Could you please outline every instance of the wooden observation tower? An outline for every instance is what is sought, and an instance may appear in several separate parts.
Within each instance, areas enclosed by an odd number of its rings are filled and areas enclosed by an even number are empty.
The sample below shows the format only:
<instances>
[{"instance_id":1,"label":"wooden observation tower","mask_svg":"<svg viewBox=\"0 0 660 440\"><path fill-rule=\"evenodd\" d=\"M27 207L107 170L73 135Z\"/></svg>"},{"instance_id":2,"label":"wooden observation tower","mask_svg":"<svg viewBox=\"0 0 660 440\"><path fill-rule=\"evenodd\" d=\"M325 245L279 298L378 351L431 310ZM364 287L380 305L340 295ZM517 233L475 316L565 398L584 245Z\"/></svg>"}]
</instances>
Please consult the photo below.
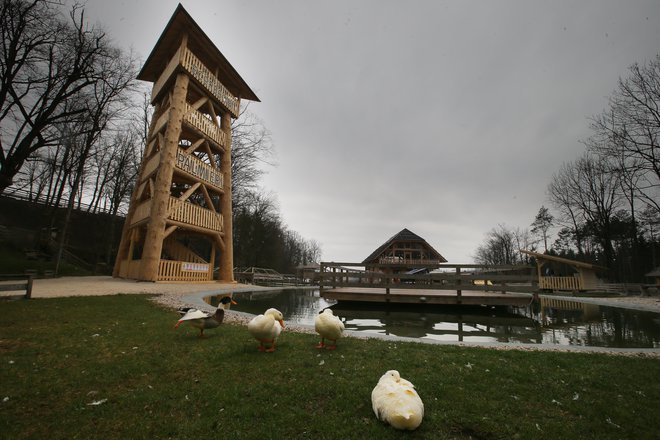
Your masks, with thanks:
<instances>
[{"instance_id":1,"label":"wooden observation tower","mask_svg":"<svg viewBox=\"0 0 660 440\"><path fill-rule=\"evenodd\" d=\"M239 116L240 99L260 100L183 7L179 4L139 74L138 79L154 83L151 96L154 112L138 178L124 226L112 276L147 281L170 281L203 282L215 279L233 283L232 209L231 186L231 120Z\"/></svg>"}]
</instances>

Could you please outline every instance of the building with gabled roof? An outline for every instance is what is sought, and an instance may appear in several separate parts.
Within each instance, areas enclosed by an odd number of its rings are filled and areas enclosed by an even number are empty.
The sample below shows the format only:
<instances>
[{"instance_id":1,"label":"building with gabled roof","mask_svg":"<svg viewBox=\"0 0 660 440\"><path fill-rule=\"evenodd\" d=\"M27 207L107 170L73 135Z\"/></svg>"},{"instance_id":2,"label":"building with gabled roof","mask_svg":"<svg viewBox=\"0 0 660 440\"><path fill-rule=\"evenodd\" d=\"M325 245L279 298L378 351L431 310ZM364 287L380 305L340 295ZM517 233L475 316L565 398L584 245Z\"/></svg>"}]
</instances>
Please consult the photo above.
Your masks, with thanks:
<instances>
[{"instance_id":1,"label":"building with gabled roof","mask_svg":"<svg viewBox=\"0 0 660 440\"><path fill-rule=\"evenodd\" d=\"M421 237L405 228L381 245L362 262L365 266L366 270L375 270L387 273L405 273L422 268L426 268L430 270L436 268L442 263L448 262L445 258ZM386 267L379 266L386 265Z\"/></svg>"}]
</instances>

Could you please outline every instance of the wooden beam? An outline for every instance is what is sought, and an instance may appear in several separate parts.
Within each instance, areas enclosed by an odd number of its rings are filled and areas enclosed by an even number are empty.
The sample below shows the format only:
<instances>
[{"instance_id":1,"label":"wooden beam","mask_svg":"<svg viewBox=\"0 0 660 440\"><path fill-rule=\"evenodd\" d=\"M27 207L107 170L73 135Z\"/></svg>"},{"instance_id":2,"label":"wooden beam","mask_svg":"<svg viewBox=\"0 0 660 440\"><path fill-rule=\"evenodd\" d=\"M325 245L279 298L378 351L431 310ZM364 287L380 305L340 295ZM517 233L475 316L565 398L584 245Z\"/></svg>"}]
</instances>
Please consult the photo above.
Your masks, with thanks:
<instances>
[{"instance_id":1,"label":"wooden beam","mask_svg":"<svg viewBox=\"0 0 660 440\"><path fill-rule=\"evenodd\" d=\"M149 195L152 196L153 196L154 192L154 183L153 178L149 178L147 182L148 183L149 191Z\"/></svg>"},{"instance_id":2,"label":"wooden beam","mask_svg":"<svg viewBox=\"0 0 660 440\"><path fill-rule=\"evenodd\" d=\"M201 185L202 192L208 205L207 209L212 210L212 211L217 213L217 211L209 194L205 185Z\"/></svg>"},{"instance_id":3,"label":"wooden beam","mask_svg":"<svg viewBox=\"0 0 660 440\"><path fill-rule=\"evenodd\" d=\"M208 97L202 97L194 103L190 105L193 109L198 110L202 105L208 101L209 101Z\"/></svg>"},{"instance_id":4,"label":"wooden beam","mask_svg":"<svg viewBox=\"0 0 660 440\"><path fill-rule=\"evenodd\" d=\"M224 232L220 232L198 226L189 223L185 223L170 219L167 219L167 225L174 225L186 230L190 230L204 235L214 237L216 234L219 237L224 237Z\"/></svg>"},{"instance_id":5,"label":"wooden beam","mask_svg":"<svg viewBox=\"0 0 660 440\"><path fill-rule=\"evenodd\" d=\"M201 184L202 183L198 182L193 185L183 194L177 199L177 202L172 205L167 213L167 217L170 217L174 211L175 211L180 207L181 203L185 202L197 189Z\"/></svg>"},{"instance_id":6,"label":"wooden beam","mask_svg":"<svg viewBox=\"0 0 660 440\"><path fill-rule=\"evenodd\" d=\"M219 234L215 234L213 237L214 241L217 243L221 250L221 252L225 252L226 247L225 246L222 236Z\"/></svg>"},{"instance_id":7,"label":"wooden beam","mask_svg":"<svg viewBox=\"0 0 660 440\"><path fill-rule=\"evenodd\" d=\"M178 226L174 225L170 225L172 226L167 227L164 233L163 240L173 233L174 231L178 229Z\"/></svg>"},{"instance_id":8,"label":"wooden beam","mask_svg":"<svg viewBox=\"0 0 660 440\"><path fill-rule=\"evenodd\" d=\"M218 127L220 127L216 113L212 103L211 100L208 100L207 107L212 118L215 123Z\"/></svg>"},{"instance_id":9,"label":"wooden beam","mask_svg":"<svg viewBox=\"0 0 660 440\"><path fill-rule=\"evenodd\" d=\"M185 152L186 154L190 154L197 150L199 147L201 145L206 143L204 138L200 138L200 139L196 141L189 147L185 150Z\"/></svg>"}]
</instances>

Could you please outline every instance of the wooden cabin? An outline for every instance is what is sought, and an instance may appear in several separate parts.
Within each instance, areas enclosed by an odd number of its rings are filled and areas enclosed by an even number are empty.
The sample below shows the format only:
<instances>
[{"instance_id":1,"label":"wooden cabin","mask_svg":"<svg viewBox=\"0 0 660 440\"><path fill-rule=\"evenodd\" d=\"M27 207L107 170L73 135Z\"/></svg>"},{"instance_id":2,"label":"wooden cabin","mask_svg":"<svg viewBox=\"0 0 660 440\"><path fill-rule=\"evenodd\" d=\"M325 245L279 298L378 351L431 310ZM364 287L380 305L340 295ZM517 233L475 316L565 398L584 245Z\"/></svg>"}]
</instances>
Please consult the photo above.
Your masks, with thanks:
<instances>
[{"instance_id":1,"label":"wooden cabin","mask_svg":"<svg viewBox=\"0 0 660 440\"><path fill-rule=\"evenodd\" d=\"M138 79L153 83L151 98L154 111L136 186L132 195L113 272L115 277L149 281L207 282L215 278L227 282L233 281L232 209L231 186L231 120L239 116L241 99L259 101L256 95L184 8L179 4L138 75Z\"/></svg>"},{"instance_id":2,"label":"wooden cabin","mask_svg":"<svg viewBox=\"0 0 660 440\"><path fill-rule=\"evenodd\" d=\"M595 273L598 271L607 270L607 268L591 264L556 256L543 254L531 251L523 250L519 251L535 258L537 265L539 289L542 290L576 291L593 290L598 288L602 283ZM571 268L566 271L559 271L558 267Z\"/></svg>"},{"instance_id":3,"label":"wooden cabin","mask_svg":"<svg viewBox=\"0 0 660 440\"><path fill-rule=\"evenodd\" d=\"M421 237L407 229L404 229L393 236L380 246L362 262L367 271L377 271L390 274L395 273L409 273L413 271L418 271L425 268L429 270L435 269L442 263L448 262L445 258Z\"/></svg>"}]
</instances>

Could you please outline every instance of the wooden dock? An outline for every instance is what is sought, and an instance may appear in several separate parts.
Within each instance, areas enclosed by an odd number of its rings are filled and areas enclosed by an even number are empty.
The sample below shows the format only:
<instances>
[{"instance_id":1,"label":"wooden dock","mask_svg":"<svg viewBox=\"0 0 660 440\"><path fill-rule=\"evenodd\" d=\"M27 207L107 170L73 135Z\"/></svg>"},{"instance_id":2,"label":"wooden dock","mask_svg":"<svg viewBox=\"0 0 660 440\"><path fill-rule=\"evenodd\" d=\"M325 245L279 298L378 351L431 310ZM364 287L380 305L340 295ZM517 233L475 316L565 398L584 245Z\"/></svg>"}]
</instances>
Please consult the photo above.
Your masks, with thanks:
<instances>
[{"instance_id":1,"label":"wooden dock","mask_svg":"<svg viewBox=\"0 0 660 440\"><path fill-rule=\"evenodd\" d=\"M437 265L441 272L427 273L416 273L412 271L405 273L392 273L392 264L371 265L369 271L359 269L360 263L322 263L318 276L321 296L326 299L342 302L384 303L403 304L520 306L528 306L537 290L535 275L530 266L492 265Z\"/></svg>"},{"instance_id":2,"label":"wooden dock","mask_svg":"<svg viewBox=\"0 0 660 440\"><path fill-rule=\"evenodd\" d=\"M390 288L387 294L388 289L382 288L352 287L339 287L322 289L320 293L324 299L335 300L341 302L370 302L400 304L461 305L523 306L528 306L532 299L532 295L523 293L506 293L463 290L459 292L455 291L434 289L404 289Z\"/></svg>"}]
</instances>

